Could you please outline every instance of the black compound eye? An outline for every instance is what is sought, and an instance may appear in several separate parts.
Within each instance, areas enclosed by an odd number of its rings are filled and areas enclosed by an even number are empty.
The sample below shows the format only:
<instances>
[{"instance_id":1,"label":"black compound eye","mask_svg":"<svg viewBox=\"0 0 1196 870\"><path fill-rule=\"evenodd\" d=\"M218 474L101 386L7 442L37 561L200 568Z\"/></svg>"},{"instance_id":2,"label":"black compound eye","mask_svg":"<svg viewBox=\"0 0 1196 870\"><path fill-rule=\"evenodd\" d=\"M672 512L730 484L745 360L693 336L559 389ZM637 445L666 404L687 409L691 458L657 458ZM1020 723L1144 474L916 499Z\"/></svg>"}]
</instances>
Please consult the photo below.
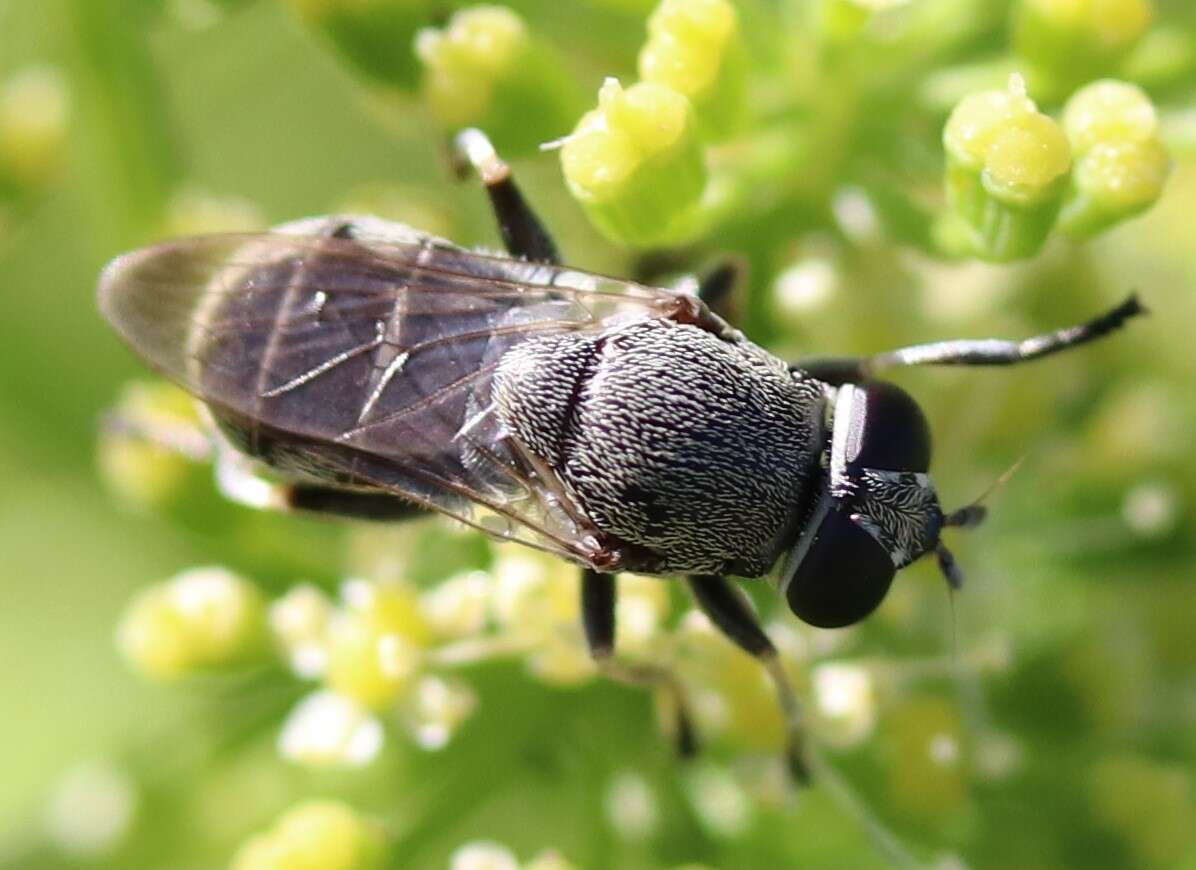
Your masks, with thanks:
<instances>
[{"instance_id":1,"label":"black compound eye","mask_svg":"<svg viewBox=\"0 0 1196 870\"><path fill-rule=\"evenodd\" d=\"M836 441L843 440L845 463L857 467L896 471L925 472L930 468L931 438L926 418L912 397L896 385L880 381L859 385L846 385L841 388L835 411ZM838 428L844 424L848 426L840 437Z\"/></svg>"},{"instance_id":2,"label":"black compound eye","mask_svg":"<svg viewBox=\"0 0 1196 870\"><path fill-rule=\"evenodd\" d=\"M789 606L796 616L814 626L828 628L843 627L862 620L877 607L886 595L896 571L890 556L870 534L850 519L847 511L831 509L823 517L803 553L804 539L790 559L801 559L796 565L787 566L785 571L792 573L784 590Z\"/></svg>"}]
</instances>

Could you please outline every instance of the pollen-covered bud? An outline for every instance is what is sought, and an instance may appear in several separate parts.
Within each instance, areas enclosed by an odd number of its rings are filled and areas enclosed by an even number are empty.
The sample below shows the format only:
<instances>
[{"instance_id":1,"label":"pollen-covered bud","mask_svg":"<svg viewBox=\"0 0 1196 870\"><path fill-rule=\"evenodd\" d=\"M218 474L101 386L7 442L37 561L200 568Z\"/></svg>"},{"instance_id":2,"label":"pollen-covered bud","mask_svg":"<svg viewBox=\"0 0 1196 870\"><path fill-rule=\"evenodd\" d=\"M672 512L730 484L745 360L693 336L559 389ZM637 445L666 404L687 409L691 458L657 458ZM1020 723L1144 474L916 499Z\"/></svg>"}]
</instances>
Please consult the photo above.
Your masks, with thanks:
<instances>
[{"instance_id":1,"label":"pollen-covered bud","mask_svg":"<svg viewBox=\"0 0 1196 870\"><path fill-rule=\"evenodd\" d=\"M239 849L231 863L232 870L307 870L314 867L323 870L372 870L382 866L385 855L385 842L383 830L377 823L360 815L343 803L327 800L317 800L298 805L287 811L270 830L254 836Z\"/></svg>"},{"instance_id":2,"label":"pollen-covered bud","mask_svg":"<svg viewBox=\"0 0 1196 870\"><path fill-rule=\"evenodd\" d=\"M419 67L412 46L416 32L432 19L437 5L430 0L288 0L288 4L298 16L323 37L359 72L378 84L398 89L410 89L418 82Z\"/></svg>"},{"instance_id":3,"label":"pollen-covered bud","mask_svg":"<svg viewBox=\"0 0 1196 870\"><path fill-rule=\"evenodd\" d=\"M327 667L329 626L334 612L332 603L322 591L308 583L295 587L269 606L268 616L270 628L293 670L298 676L311 679L323 676Z\"/></svg>"},{"instance_id":4,"label":"pollen-covered bud","mask_svg":"<svg viewBox=\"0 0 1196 870\"><path fill-rule=\"evenodd\" d=\"M60 74L51 67L33 67L18 72L0 84L0 200L35 189L49 182L59 170L63 163L70 101Z\"/></svg>"},{"instance_id":5,"label":"pollen-covered bud","mask_svg":"<svg viewBox=\"0 0 1196 870\"><path fill-rule=\"evenodd\" d=\"M434 635L440 640L452 640L472 636L481 632L487 622L490 591L490 579L483 571L471 571L451 577L420 596L421 611Z\"/></svg>"},{"instance_id":6,"label":"pollen-covered bud","mask_svg":"<svg viewBox=\"0 0 1196 870\"><path fill-rule=\"evenodd\" d=\"M726 0L663 0L648 20L649 37L639 55L638 67L641 80L666 86L686 96L692 103L700 126L707 139L715 141L735 133L742 124L746 107L744 51L735 7Z\"/></svg>"},{"instance_id":7,"label":"pollen-covered bud","mask_svg":"<svg viewBox=\"0 0 1196 870\"><path fill-rule=\"evenodd\" d=\"M381 708L400 698L413 684L422 663L422 647L427 644L431 634L420 610L417 593L405 585L374 583L362 580L350 580L343 587L345 606L333 616L328 629L328 662L325 680L331 689L371 709Z\"/></svg>"},{"instance_id":8,"label":"pollen-covered bud","mask_svg":"<svg viewBox=\"0 0 1196 870\"><path fill-rule=\"evenodd\" d=\"M527 651L527 667L538 679L557 684L572 684L591 678L595 669L587 650L580 626L580 585L577 568L553 557L535 553L515 544L496 547L498 556L492 569L491 605L495 619L503 635Z\"/></svg>"},{"instance_id":9,"label":"pollen-covered bud","mask_svg":"<svg viewBox=\"0 0 1196 870\"><path fill-rule=\"evenodd\" d=\"M845 663L825 663L813 669L812 682L819 737L838 746L848 747L857 745L867 739L875 728L877 715L875 691L872 675L866 667Z\"/></svg>"},{"instance_id":10,"label":"pollen-covered bud","mask_svg":"<svg viewBox=\"0 0 1196 870\"><path fill-rule=\"evenodd\" d=\"M278 738L278 750L284 759L310 767L344 766L359 767L369 764L376 757L384 742L384 734L381 722L367 710L355 702L332 691L322 690L305 697L287 716Z\"/></svg>"},{"instance_id":11,"label":"pollen-covered bud","mask_svg":"<svg viewBox=\"0 0 1196 870\"><path fill-rule=\"evenodd\" d=\"M1014 75L1007 89L981 92L965 98L955 107L944 128L943 139L947 157L946 193L953 213L965 223L973 253L985 260L1006 261L1032 256L1041 248L1058 215L1071 163L1071 149L1061 126L1040 111L1026 93L1023 79Z\"/></svg>"},{"instance_id":12,"label":"pollen-covered bud","mask_svg":"<svg viewBox=\"0 0 1196 870\"><path fill-rule=\"evenodd\" d=\"M193 479L197 482L208 479L208 472L198 464L208 456L211 446L202 426L194 399L178 387L163 381L132 382L125 386L116 404L102 425L97 447L97 468L105 484L126 504L136 509L163 509L177 502Z\"/></svg>"},{"instance_id":13,"label":"pollen-covered bud","mask_svg":"<svg viewBox=\"0 0 1196 870\"><path fill-rule=\"evenodd\" d=\"M416 743L425 750L439 750L446 746L456 731L473 712L477 704L477 697L463 682L446 680L436 676L424 676L407 698L403 718Z\"/></svg>"},{"instance_id":14,"label":"pollen-covered bud","mask_svg":"<svg viewBox=\"0 0 1196 870\"><path fill-rule=\"evenodd\" d=\"M1075 237L1089 237L1150 207L1160 196L1170 169L1170 159L1159 138L1157 116L1149 97L1137 86L1113 80L1105 80L1090 84L1074 94L1065 106L1063 124L1076 156L1076 164L1060 220L1061 229Z\"/></svg>"},{"instance_id":15,"label":"pollen-covered bud","mask_svg":"<svg viewBox=\"0 0 1196 870\"><path fill-rule=\"evenodd\" d=\"M573 134L565 142L561 155L563 172L571 194L582 204L594 225L615 242L644 247L679 243L698 229L697 208L708 178L694 112L687 98L671 88L645 81L624 90L617 80L609 77L599 91L599 107L583 116Z\"/></svg>"},{"instance_id":16,"label":"pollen-covered bud","mask_svg":"<svg viewBox=\"0 0 1196 870\"><path fill-rule=\"evenodd\" d=\"M422 92L429 109L442 126L451 131L473 126L484 130L501 152L511 155L535 151L541 143L559 137L581 104L574 85L565 73L559 58L550 48L533 38L522 18L504 6L480 5L457 12L443 29L425 28L418 33L414 48L423 68Z\"/></svg>"},{"instance_id":17,"label":"pollen-covered bud","mask_svg":"<svg viewBox=\"0 0 1196 870\"><path fill-rule=\"evenodd\" d=\"M1053 95L1063 95L1078 83L1110 73L1146 31L1155 16L1153 0L1021 0L1015 14L1014 42L1017 53L1033 66L1036 82Z\"/></svg>"},{"instance_id":18,"label":"pollen-covered bud","mask_svg":"<svg viewBox=\"0 0 1196 870\"><path fill-rule=\"evenodd\" d=\"M144 590L133 599L118 627L117 640L122 653L135 668L150 678L170 680L203 670L246 664L261 658L266 647L265 608L256 587L230 571L216 566L187 570L170 580Z\"/></svg>"}]
</instances>

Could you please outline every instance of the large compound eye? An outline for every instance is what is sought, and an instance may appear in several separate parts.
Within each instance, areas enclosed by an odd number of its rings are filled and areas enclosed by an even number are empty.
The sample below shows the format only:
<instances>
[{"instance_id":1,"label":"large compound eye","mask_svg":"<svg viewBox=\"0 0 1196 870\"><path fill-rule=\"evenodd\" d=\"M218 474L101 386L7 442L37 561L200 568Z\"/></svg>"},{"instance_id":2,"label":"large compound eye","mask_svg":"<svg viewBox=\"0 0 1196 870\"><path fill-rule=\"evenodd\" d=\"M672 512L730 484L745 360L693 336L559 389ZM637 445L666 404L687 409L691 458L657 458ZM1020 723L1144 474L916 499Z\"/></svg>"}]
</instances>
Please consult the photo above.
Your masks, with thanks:
<instances>
[{"instance_id":1,"label":"large compound eye","mask_svg":"<svg viewBox=\"0 0 1196 870\"><path fill-rule=\"evenodd\" d=\"M850 519L847 512L829 506L829 502L823 502L821 520L816 513L812 521L817 524L813 532L802 537L786 564L782 587L790 608L800 619L814 626L828 628L847 626L865 618L877 607L886 595L896 571L891 557L870 534Z\"/></svg>"},{"instance_id":2,"label":"large compound eye","mask_svg":"<svg viewBox=\"0 0 1196 870\"><path fill-rule=\"evenodd\" d=\"M929 470L931 447L930 431L925 416L911 396L896 385L880 381L859 385L843 385L835 404L834 451L841 454L841 463L857 467L896 471L925 472Z\"/></svg>"},{"instance_id":3,"label":"large compound eye","mask_svg":"<svg viewBox=\"0 0 1196 870\"><path fill-rule=\"evenodd\" d=\"M890 556L870 534L850 519L849 514L832 508L825 515L808 541L808 548L801 552L804 540L790 558L797 563L786 567L785 595L791 610L802 620L817 627L832 628L850 625L867 617L880 603L887 593L896 571Z\"/></svg>"}]
</instances>

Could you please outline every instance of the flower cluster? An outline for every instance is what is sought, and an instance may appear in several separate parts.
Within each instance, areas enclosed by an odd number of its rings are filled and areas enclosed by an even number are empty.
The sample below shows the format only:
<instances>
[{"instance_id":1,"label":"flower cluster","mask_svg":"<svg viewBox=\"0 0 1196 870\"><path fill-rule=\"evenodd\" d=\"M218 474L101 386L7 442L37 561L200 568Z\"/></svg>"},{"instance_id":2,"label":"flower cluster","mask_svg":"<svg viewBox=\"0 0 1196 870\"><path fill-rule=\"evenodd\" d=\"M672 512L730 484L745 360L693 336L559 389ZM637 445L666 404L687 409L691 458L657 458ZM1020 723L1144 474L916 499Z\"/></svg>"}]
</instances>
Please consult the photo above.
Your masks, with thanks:
<instances>
[{"instance_id":1,"label":"flower cluster","mask_svg":"<svg viewBox=\"0 0 1196 870\"><path fill-rule=\"evenodd\" d=\"M969 95L956 106L944 129L943 140L948 159L947 196L953 217L965 227L968 251L985 259L1002 261L1026 258L1038 252L1057 222L1062 231L1079 238L1088 237L1146 209L1160 197L1169 167L1169 158L1159 139L1154 107L1145 93L1133 85L1111 80L1093 83L1076 92L1064 107L1062 124L1041 112L1026 93L1024 79L1014 74L1006 90L985 91Z\"/></svg>"},{"instance_id":2,"label":"flower cluster","mask_svg":"<svg viewBox=\"0 0 1196 870\"><path fill-rule=\"evenodd\" d=\"M1029 802L1030 791L1079 806L1083 824L1118 839L1128 860L1161 866L1185 850L1196 802L1178 766L1130 753L1091 766L1067 750L1058 729L1099 730L1118 742L1176 726L1161 713L1186 695L1189 595L1168 560L1188 558L1193 480L1183 462L1192 423L1183 379L1142 358L1124 379L1077 358L1066 390L1058 380L1027 377L977 391L960 379L926 391L945 489L979 492L1053 419L1061 422L1042 451L1056 477L1093 490L1013 494L968 586L956 649L949 602L913 567L861 629L832 632L802 627L762 594L761 619L804 706L817 785L797 799L781 759L787 727L761 664L737 648L680 593L680 584L653 577L621 575L616 648L621 659L666 667L682 684L704 754L690 765L651 765L670 756L667 742L652 733L622 743L590 726L610 698L630 706L639 696L594 686L599 674L585 644L577 566L521 547L418 521L397 534L303 524L221 502L206 464L214 453L203 410L174 386L133 382L103 421L99 474L124 505L173 520L196 547L234 567L197 567L142 588L116 627L116 646L134 672L203 699L212 691L281 697L244 752L271 813L313 784L344 800L300 803L242 844L236 870L382 866L385 848L407 838L456 870L566 870L583 865L571 842L563 853L472 839L492 835L486 813L472 813L481 754L528 760L517 800L537 811L533 769L583 788L595 841L676 864L682 854L753 867L800 859L828 865L875 841L894 861L912 862L881 823L952 847L1000 851L978 822ZM374 116L413 141L405 155L432 157L461 127L480 126L510 159L523 188L586 266L651 282L729 250L742 251L751 275L735 323L782 358L927 341L935 334L1027 334L1099 308L1092 294L1120 292L1182 235L1160 237L1145 256L1104 235L1165 199L1196 139L1186 99L1196 82L1192 18L1150 0L595 0L571 5L565 22L560 3L452 5L429 0L286 0L283 4L356 74ZM5 210L46 188L61 170L71 102L59 73L40 66L0 80L0 230ZM154 785L135 778L135 763L64 782L47 823L58 849L93 854L135 835ZM364 184L310 209L368 211L467 243L483 233L444 190L448 175ZM176 177L131 187L160 198L141 235L259 230L279 204L219 196ZM543 747L556 718L522 742L493 726L520 677L549 713L582 736ZM1131 609L1093 581L1093 559L1122 549L1139 558L1153 583ZM1064 796L1043 758L1083 767L1081 787ZM1066 290L1018 305L1018 278ZM1048 707L1063 723L1033 731L1022 709ZM1158 349L1187 374L1182 339ZM221 843L226 854L262 819L248 820ZM736 843L781 842L785 850L735 853ZM157 165L123 146L130 174ZM411 772L436 760L434 789ZM153 138L114 124L118 143ZM1026 843L1051 840L1028 818ZM560 152L532 166L538 147Z\"/></svg>"}]
</instances>

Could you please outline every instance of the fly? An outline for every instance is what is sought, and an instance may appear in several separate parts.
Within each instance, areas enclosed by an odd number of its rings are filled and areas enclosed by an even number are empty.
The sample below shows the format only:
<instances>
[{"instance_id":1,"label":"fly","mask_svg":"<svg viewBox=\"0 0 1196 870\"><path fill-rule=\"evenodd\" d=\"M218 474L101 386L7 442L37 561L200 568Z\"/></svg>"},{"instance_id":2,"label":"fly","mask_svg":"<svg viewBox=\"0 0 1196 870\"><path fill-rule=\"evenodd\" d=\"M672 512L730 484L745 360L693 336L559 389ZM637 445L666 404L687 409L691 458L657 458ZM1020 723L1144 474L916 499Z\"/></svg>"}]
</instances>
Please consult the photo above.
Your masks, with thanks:
<instances>
[{"instance_id":1,"label":"fly","mask_svg":"<svg viewBox=\"0 0 1196 870\"><path fill-rule=\"evenodd\" d=\"M123 338L154 367L204 401L228 442L287 481L267 503L362 518L394 519L437 510L498 537L550 551L581 566L583 624L590 651L602 670L617 679L662 687L675 695L681 749L692 752L694 739L678 682L667 669L614 660L616 572L683 575L701 608L732 641L762 661L774 681L789 727L789 761L799 778L808 774L798 705L775 648L729 576L756 578L777 570L779 592L796 616L818 627L848 626L879 606L898 570L933 553L948 583L958 587L962 576L942 538L944 528L974 526L984 515L979 504L944 512L930 476L930 427L913 397L879 375L909 365L1006 365L1036 359L1106 335L1143 310L1135 297L1085 323L1021 341L957 340L907 347L864 358L780 360L750 341L718 314L734 275L718 269L691 294L606 277L559 266L555 245L484 135L471 129L458 138L459 149L485 182L510 257L479 253L375 217L331 216L298 221L264 234L211 235L168 242L120 256L106 268L100 281L99 306Z\"/></svg>"}]
</instances>

